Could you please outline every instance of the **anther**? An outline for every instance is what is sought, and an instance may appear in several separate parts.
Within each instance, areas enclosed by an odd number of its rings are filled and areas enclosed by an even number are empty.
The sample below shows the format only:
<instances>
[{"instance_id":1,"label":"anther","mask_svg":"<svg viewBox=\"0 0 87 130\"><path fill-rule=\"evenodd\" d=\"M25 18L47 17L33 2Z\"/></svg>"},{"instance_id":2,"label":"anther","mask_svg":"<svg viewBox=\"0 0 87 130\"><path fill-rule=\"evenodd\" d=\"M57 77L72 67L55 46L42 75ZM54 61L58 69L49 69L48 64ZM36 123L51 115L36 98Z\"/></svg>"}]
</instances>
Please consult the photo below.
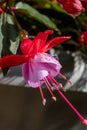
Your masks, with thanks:
<instances>
[{"instance_id":1,"label":"anther","mask_svg":"<svg viewBox=\"0 0 87 130\"><path fill-rule=\"evenodd\" d=\"M55 90L54 86L51 86L51 90L54 91Z\"/></svg>"},{"instance_id":2,"label":"anther","mask_svg":"<svg viewBox=\"0 0 87 130\"><path fill-rule=\"evenodd\" d=\"M66 92L66 90L62 85L60 82L59 84L64 92Z\"/></svg>"},{"instance_id":3,"label":"anther","mask_svg":"<svg viewBox=\"0 0 87 130\"><path fill-rule=\"evenodd\" d=\"M52 97L53 100L56 101L57 101L57 98L56 97Z\"/></svg>"},{"instance_id":4,"label":"anther","mask_svg":"<svg viewBox=\"0 0 87 130\"><path fill-rule=\"evenodd\" d=\"M45 107L46 102L46 98L45 100L42 90L40 83L39 81L38 85L40 93L42 98L42 102Z\"/></svg>"},{"instance_id":5,"label":"anther","mask_svg":"<svg viewBox=\"0 0 87 130\"><path fill-rule=\"evenodd\" d=\"M85 120L82 120L82 124L87 125L87 119L83 119Z\"/></svg>"},{"instance_id":6,"label":"anther","mask_svg":"<svg viewBox=\"0 0 87 130\"><path fill-rule=\"evenodd\" d=\"M51 90L51 85L45 76L44 81L45 83L47 88L48 88L49 91L52 97L53 100L55 96L54 95L52 91Z\"/></svg>"},{"instance_id":7,"label":"anther","mask_svg":"<svg viewBox=\"0 0 87 130\"><path fill-rule=\"evenodd\" d=\"M54 85L59 86L65 93L66 89L61 85L63 84L61 84L54 79L54 78L49 75L48 77L51 82L52 82L53 86L56 86Z\"/></svg>"},{"instance_id":8,"label":"anther","mask_svg":"<svg viewBox=\"0 0 87 130\"><path fill-rule=\"evenodd\" d=\"M46 104L46 99L44 98L42 102L45 107Z\"/></svg>"}]
</instances>

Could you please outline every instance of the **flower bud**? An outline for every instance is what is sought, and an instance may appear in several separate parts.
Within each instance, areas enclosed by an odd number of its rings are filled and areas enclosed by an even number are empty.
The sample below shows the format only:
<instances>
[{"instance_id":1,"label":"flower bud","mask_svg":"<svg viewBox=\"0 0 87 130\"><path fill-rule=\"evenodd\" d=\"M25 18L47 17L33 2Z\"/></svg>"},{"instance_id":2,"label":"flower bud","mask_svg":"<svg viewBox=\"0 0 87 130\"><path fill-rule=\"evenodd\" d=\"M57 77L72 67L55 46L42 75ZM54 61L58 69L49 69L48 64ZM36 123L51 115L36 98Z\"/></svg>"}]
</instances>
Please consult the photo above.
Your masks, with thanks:
<instances>
[{"instance_id":1,"label":"flower bud","mask_svg":"<svg viewBox=\"0 0 87 130\"><path fill-rule=\"evenodd\" d=\"M84 9L80 0L57 0L61 5L62 3L63 8L69 13L73 15L78 16L82 11L83 13Z\"/></svg>"},{"instance_id":2,"label":"flower bud","mask_svg":"<svg viewBox=\"0 0 87 130\"><path fill-rule=\"evenodd\" d=\"M79 43L87 45L87 31L83 32L82 32L79 37L78 39Z\"/></svg>"}]
</instances>

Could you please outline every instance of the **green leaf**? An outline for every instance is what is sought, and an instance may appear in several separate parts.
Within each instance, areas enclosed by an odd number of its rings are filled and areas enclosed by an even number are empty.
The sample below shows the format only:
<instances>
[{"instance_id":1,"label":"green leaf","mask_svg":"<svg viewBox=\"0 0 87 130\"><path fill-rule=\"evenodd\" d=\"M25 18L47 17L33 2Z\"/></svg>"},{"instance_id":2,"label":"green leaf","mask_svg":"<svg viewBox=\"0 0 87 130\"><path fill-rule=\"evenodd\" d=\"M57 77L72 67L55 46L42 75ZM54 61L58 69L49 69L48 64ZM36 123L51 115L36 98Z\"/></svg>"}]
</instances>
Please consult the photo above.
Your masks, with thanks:
<instances>
[{"instance_id":1,"label":"green leaf","mask_svg":"<svg viewBox=\"0 0 87 130\"><path fill-rule=\"evenodd\" d=\"M61 13L63 13L72 17L74 17L72 15L68 13L59 5L57 1L53 1L53 2L49 0L32 0L38 3L40 3L44 4L44 8L47 8L55 10Z\"/></svg>"},{"instance_id":2,"label":"green leaf","mask_svg":"<svg viewBox=\"0 0 87 130\"><path fill-rule=\"evenodd\" d=\"M51 19L45 15L40 13L40 12L35 9L29 5L22 2L18 2L16 5L16 7L17 7L19 12L21 13L25 13L25 15L27 15L29 17L33 18L38 21L42 23L48 27L48 28L53 29L57 31L59 31L60 34L60 32L55 23L53 23Z\"/></svg>"},{"instance_id":3,"label":"green leaf","mask_svg":"<svg viewBox=\"0 0 87 130\"><path fill-rule=\"evenodd\" d=\"M0 34L0 57L1 57L10 53L15 54L16 54L19 44L19 31L14 21L14 20L13 16L9 15L10 14L3 13L0 19L0 29L1 27Z\"/></svg>"},{"instance_id":4,"label":"green leaf","mask_svg":"<svg viewBox=\"0 0 87 130\"><path fill-rule=\"evenodd\" d=\"M16 54L19 44L19 31L14 21L14 20L13 16L12 16L8 14L4 13L1 15L0 22L0 57L2 57L9 54ZM8 71L5 71L5 75L6 73Z\"/></svg>"},{"instance_id":5,"label":"green leaf","mask_svg":"<svg viewBox=\"0 0 87 130\"><path fill-rule=\"evenodd\" d=\"M49 0L33 0L33 1L38 3L45 4L49 2Z\"/></svg>"},{"instance_id":6,"label":"green leaf","mask_svg":"<svg viewBox=\"0 0 87 130\"><path fill-rule=\"evenodd\" d=\"M60 6L59 5L59 4L55 2L50 2L45 6L51 9L53 9L61 13L63 13L67 15L70 15Z\"/></svg>"}]
</instances>

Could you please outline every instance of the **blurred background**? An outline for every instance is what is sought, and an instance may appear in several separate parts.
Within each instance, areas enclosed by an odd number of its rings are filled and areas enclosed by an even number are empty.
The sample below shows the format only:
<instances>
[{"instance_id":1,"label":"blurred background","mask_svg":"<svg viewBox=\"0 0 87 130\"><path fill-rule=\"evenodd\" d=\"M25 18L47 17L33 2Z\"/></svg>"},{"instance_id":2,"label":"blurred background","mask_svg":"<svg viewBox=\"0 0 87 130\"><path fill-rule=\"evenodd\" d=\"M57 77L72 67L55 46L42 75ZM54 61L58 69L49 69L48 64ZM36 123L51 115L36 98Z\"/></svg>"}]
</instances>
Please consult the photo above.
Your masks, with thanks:
<instances>
[{"instance_id":1,"label":"blurred background","mask_svg":"<svg viewBox=\"0 0 87 130\"><path fill-rule=\"evenodd\" d=\"M87 126L84 126L81 122L73 112L68 106L61 98L55 91L55 94L57 98L57 102L54 102L49 95L49 94L46 88L43 90L47 100L47 103L45 107L42 104L38 89L24 88L23 86L23 88L11 86L6 86L0 85L0 129L3 130L45 130L59 130L57 129L66 130L78 130L76 129L83 130L81 129L86 130L87 128ZM83 114L86 119L87 117L87 104L86 100L87 96L87 93L78 92L72 91L68 92L65 93L65 94L68 98L78 110L79 110L81 114Z\"/></svg>"}]
</instances>

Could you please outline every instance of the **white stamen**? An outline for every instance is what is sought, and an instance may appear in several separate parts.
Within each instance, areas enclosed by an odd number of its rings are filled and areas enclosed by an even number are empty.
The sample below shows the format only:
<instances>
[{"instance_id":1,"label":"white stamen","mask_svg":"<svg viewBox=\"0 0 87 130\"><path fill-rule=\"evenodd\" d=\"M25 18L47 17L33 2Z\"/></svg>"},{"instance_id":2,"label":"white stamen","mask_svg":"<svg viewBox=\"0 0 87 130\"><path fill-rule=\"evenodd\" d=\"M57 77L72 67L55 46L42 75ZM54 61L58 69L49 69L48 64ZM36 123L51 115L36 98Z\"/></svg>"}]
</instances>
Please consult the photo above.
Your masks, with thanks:
<instances>
[{"instance_id":1,"label":"white stamen","mask_svg":"<svg viewBox=\"0 0 87 130\"><path fill-rule=\"evenodd\" d=\"M47 104L46 103L46 98L45 100L44 96L41 86L39 81L38 85L39 89L42 99L43 105Z\"/></svg>"},{"instance_id":2,"label":"white stamen","mask_svg":"<svg viewBox=\"0 0 87 130\"><path fill-rule=\"evenodd\" d=\"M45 107L46 104L46 99L44 98L42 102Z\"/></svg>"},{"instance_id":3,"label":"white stamen","mask_svg":"<svg viewBox=\"0 0 87 130\"><path fill-rule=\"evenodd\" d=\"M57 98L56 97L52 97L53 100L56 101L57 101Z\"/></svg>"}]
</instances>

